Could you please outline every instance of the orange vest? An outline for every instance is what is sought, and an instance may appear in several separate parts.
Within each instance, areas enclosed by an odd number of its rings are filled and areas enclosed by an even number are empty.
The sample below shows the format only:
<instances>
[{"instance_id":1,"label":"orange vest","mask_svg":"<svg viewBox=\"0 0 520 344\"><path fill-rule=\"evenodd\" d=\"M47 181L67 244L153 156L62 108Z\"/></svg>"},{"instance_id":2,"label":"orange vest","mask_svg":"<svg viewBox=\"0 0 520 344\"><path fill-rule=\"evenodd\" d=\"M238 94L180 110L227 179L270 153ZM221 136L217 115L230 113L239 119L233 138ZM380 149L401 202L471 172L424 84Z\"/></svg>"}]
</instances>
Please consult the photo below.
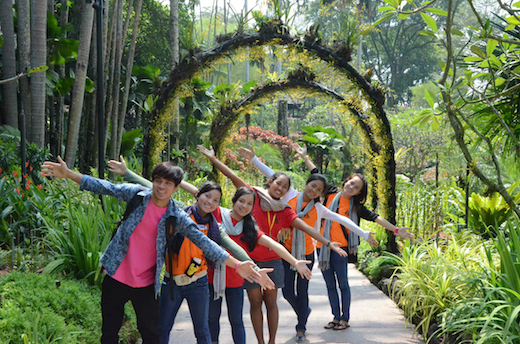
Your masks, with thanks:
<instances>
[{"instance_id":1,"label":"orange vest","mask_svg":"<svg viewBox=\"0 0 520 344\"><path fill-rule=\"evenodd\" d=\"M317 211L314 206L302 219L306 223L313 228L317 220ZM306 255L311 254L314 250L314 246L312 238L309 235L305 234L305 243L306 247L305 252ZM296 229L292 228L291 233L283 245L290 251L292 250L293 231ZM292 199L288 203L291 208L297 213L298 212L297 207L297 201L298 195ZM308 202L303 202L302 207L303 205L304 209Z\"/></svg>"},{"instance_id":2,"label":"orange vest","mask_svg":"<svg viewBox=\"0 0 520 344\"><path fill-rule=\"evenodd\" d=\"M343 247L347 247L348 243L347 239L344 234L340 224L336 222L332 222L330 233L330 242L338 242ZM340 196L339 203L339 208L337 213L344 216L349 217L350 204L350 200ZM337 194L331 194L327 196L326 204L327 208ZM323 220L320 232L323 236L324 230L324 222ZM321 244L322 243L318 242L316 247L321 248ZM345 227L347 236L349 232L349 229Z\"/></svg>"}]
</instances>

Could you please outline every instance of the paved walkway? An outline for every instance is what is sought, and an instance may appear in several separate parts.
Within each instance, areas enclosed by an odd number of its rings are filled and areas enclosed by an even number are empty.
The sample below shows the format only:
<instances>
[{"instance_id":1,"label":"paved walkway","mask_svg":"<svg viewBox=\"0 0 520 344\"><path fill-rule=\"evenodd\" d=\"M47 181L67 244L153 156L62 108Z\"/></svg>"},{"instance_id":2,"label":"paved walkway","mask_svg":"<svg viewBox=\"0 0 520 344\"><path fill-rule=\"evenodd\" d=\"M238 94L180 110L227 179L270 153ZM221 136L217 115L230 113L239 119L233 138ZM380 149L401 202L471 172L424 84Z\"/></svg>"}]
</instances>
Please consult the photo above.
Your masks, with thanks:
<instances>
[{"instance_id":1,"label":"paved walkway","mask_svg":"<svg viewBox=\"0 0 520 344\"><path fill-rule=\"evenodd\" d=\"M307 337L305 343L340 343L351 344L380 343L411 344L425 344L418 334L413 335L413 328L411 324L406 325L402 313L388 297L376 287L370 283L366 277L356 269L353 264L349 264L349 282L352 295L350 328L340 331L327 330L322 327L332 319L324 280L316 264L313 271L313 277L310 283L310 304L312 311L307 326ZM284 344L295 343L295 335L296 315L288 303L283 297L280 289L278 303L280 315L279 326L277 336L277 344ZM184 302L177 316L170 338L170 344L195 344L196 342L193 332L191 320L186 302ZM220 344L233 344L229 322L227 318L227 310L224 302L222 313L220 340ZM249 316L249 305L247 295L245 295L244 310L244 320L246 329L247 343L252 344L257 343ZM264 334L267 342L268 338L267 325L264 318Z\"/></svg>"}]
</instances>

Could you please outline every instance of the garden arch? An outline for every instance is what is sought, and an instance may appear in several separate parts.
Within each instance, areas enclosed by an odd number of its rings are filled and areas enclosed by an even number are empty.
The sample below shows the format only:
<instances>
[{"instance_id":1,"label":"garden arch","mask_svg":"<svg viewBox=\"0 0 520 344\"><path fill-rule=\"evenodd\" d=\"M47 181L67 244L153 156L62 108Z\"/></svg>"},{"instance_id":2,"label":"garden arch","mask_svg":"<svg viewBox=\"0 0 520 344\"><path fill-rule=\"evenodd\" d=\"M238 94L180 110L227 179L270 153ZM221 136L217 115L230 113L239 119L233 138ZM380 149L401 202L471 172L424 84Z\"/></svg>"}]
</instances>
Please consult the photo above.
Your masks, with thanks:
<instances>
[{"instance_id":1,"label":"garden arch","mask_svg":"<svg viewBox=\"0 0 520 344\"><path fill-rule=\"evenodd\" d=\"M254 34L236 32L226 36L228 39L205 51L190 51L171 73L168 79L161 85L155 107L149 117L149 129L145 136L143 158L143 173L148 175L150 165L158 162L165 142L164 134L168 118L166 114L171 104L171 100L182 85L190 81L197 72L209 67L219 59L228 56L235 50L246 47L275 46L288 46L313 55L327 63L348 78L360 92L370 109L371 116L362 115L353 104L348 104L349 109L357 118L368 141L370 159L374 172L373 179L376 183L381 215L395 224L396 195L395 186L396 185L394 151L390 125L383 108L384 94L379 88L375 87L349 64L351 49L347 44L340 45L336 44L333 49L321 43L311 32L302 37L296 37L289 34L287 27L277 20L272 20L269 25L264 25ZM312 79L308 80L294 76L282 82L267 84L258 88L235 103L221 108L221 112L211 126L212 133L222 135L238 117L241 109L250 104L260 95L286 88L302 87L330 95L341 101L345 101L344 97L320 85ZM394 237L389 235L389 247L392 251L396 250ZM217 150L221 142L213 142Z\"/></svg>"}]
</instances>

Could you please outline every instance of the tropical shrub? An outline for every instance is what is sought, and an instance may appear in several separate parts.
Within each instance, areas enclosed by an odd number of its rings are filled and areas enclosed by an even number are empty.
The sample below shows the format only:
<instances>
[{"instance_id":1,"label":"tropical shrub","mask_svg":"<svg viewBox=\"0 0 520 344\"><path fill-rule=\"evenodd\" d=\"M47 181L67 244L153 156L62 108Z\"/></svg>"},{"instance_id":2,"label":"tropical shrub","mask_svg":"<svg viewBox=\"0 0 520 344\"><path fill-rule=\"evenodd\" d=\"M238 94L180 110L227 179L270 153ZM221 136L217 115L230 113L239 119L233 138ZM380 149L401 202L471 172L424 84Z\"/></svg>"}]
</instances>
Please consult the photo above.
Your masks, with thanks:
<instances>
[{"instance_id":1,"label":"tropical shrub","mask_svg":"<svg viewBox=\"0 0 520 344\"><path fill-rule=\"evenodd\" d=\"M85 283L72 280L56 280L56 276L14 272L0 278L0 298L2 306L0 310L0 343L15 344L23 343L22 334L33 343L98 343L101 329L100 290ZM138 335L135 324L135 316L129 304L125 311L126 320L120 335L125 343L134 342Z\"/></svg>"},{"instance_id":2,"label":"tropical shrub","mask_svg":"<svg viewBox=\"0 0 520 344\"><path fill-rule=\"evenodd\" d=\"M472 234L452 232L450 238L445 242L427 241L417 246L412 246L407 242L402 251L402 256L393 255L398 264L397 272L399 279L393 291L392 296L403 310L407 320L416 323L426 340L430 336L429 331L431 325L439 322L439 316L448 309L454 308L468 300L478 295L478 282L484 276L486 255L483 243L475 240Z\"/></svg>"},{"instance_id":3,"label":"tropical shrub","mask_svg":"<svg viewBox=\"0 0 520 344\"><path fill-rule=\"evenodd\" d=\"M446 333L454 333L464 342L479 343L518 343L520 338L520 241L517 233L520 224L518 220L507 225L505 233L498 232L493 246L487 249L487 268L485 278L476 281L478 292L455 307L446 310L442 315L443 328ZM499 258L499 266L496 268L496 257L497 253Z\"/></svg>"},{"instance_id":4,"label":"tropical shrub","mask_svg":"<svg viewBox=\"0 0 520 344\"><path fill-rule=\"evenodd\" d=\"M100 285L101 281L100 275L101 267L99 259L109 243L115 226L113 223L119 220L124 210L122 202L112 197L103 197L105 212L97 199L90 195L90 200L83 203L79 207L70 202L65 211L65 220L57 221L50 217L43 217L43 221L48 232L47 241L50 255L54 259L44 268L44 273L62 272L77 279L84 279L91 285Z\"/></svg>"}]
</instances>

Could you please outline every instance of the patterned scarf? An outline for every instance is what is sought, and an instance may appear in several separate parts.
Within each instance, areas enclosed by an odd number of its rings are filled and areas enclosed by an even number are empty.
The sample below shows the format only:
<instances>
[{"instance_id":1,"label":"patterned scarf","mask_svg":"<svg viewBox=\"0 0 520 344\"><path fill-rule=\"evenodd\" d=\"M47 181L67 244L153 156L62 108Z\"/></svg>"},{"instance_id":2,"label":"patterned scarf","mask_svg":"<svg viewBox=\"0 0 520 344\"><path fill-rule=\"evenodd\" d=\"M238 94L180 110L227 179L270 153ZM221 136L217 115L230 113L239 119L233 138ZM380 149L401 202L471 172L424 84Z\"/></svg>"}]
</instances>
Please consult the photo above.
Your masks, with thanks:
<instances>
[{"instance_id":1,"label":"patterned scarf","mask_svg":"<svg viewBox=\"0 0 520 344\"><path fill-rule=\"evenodd\" d=\"M207 236L216 243L220 245L220 233L219 229L218 224L215 218L212 213L205 215L207 216L202 217L199 210L196 205L197 204L192 204L183 210L189 215L193 215L196 223L200 225L204 225L209 224L208 228L208 232ZM208 266L214 267L214 263L208 260Z\"/></svg>"},{"instance_id":2,"label":"patterned scarf","mask_svg":"<svg viewBox=\"0 0 520 344\"><path fill-rule=\"evenodd\" d=\"M305 257L305 234L303 231L293 228L293 237L291 251L292 255L298 260L303 260ZM303 191L297 196L296 209L296 213L299 218L303 218L315 205L315 200L311 200L302 210L303 202ZM297 269L291 264L292 271Z\"/></svg>"}]
</instances>

